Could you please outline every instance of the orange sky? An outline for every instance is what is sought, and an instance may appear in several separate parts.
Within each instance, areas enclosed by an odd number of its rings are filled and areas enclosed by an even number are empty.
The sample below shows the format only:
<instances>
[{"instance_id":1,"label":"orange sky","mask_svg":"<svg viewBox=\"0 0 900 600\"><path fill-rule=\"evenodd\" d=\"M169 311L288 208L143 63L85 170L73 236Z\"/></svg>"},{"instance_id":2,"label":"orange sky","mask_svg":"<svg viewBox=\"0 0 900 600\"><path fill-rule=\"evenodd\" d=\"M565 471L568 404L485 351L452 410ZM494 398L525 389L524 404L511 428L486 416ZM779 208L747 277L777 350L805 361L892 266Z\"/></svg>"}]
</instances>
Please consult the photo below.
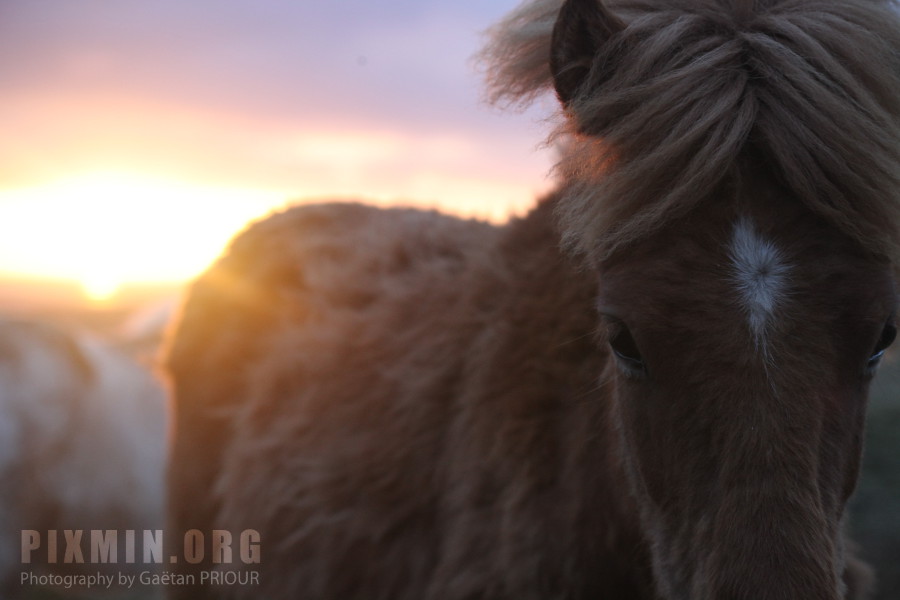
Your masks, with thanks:
<instances>
[{"instance_id":1,"label":"orange sky","mask_svg":"<svg viewBox=\"0 0 900 600\"><path fill-rule=\"evenodd\" d=\"M550 152L538 149L545 132L541 112L505 115L480 103L480 81L470 59L482 40L478 33L515 5L514 0L445 2L413 0L325 2L181 0L84 0L77 3L26 2L0 6L0 201L0 272L77 279L91 295L108 296L124 283L181 280L196 275L243 225L290 200L329 197L366 199L373 202L414 204L497 220L531 206L537 193L549 186Z\"/></svg>"}]
</instances>

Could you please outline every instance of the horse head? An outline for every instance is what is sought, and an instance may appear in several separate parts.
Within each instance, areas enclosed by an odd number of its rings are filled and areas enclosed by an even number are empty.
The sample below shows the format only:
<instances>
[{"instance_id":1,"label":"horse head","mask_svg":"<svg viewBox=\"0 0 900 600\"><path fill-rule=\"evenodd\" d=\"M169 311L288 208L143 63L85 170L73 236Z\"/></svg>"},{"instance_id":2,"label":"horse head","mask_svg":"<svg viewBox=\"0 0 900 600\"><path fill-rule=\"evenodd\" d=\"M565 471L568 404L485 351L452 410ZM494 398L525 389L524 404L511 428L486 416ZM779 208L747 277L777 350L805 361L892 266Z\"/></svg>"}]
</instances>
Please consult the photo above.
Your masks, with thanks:
<instances>
[{"instance_id":1,"label":"horse head","mask_svg":"<svg viewBox=\"0 0 900 600\"><path fill-rule=\"evenodd\" d=\"M615 391L615 412L625 469L651 551L658 591L670 599L857 597L863 570L845 554L841 522L858 477L868 385L884 352L896 335L897 288L895 279L897 226L898 103L885 90L897 85L896 59L885 50L898 47L896 17L885 6L866 2L749 3L623 2L606 7L595 0L569 0L563 4L553 30L549 66L554 88L565 109L568 144L561 164L566 183L559 210L564 240L596 276L600 328L611 358L603 377Z\"/></svg>"}]
</instances>

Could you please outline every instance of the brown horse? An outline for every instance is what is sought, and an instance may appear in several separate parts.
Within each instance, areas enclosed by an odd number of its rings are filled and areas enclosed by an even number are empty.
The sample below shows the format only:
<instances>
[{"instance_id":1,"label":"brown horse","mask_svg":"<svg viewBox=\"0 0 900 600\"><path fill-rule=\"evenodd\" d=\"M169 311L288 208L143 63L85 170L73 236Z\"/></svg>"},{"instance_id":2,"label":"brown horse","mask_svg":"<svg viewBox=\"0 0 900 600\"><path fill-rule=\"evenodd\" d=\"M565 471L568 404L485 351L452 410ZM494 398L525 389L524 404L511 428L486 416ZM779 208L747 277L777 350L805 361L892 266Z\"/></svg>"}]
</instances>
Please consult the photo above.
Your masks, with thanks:
<instances>
[{"instance_id":1,"label":"brown horse","mask_svg":"<svg viewBox=\"0 0 900 600\"><path fill-rule=\"evenodd\" d=\"M485 56L495 100L523 101L555 88L564 116L560 187L528 216L500 228L424 212L336 204L296 208L255 225L194 285L171 349L176 431L169 476L173 536L189 528L259 531L262 563L219 568L259 569L259 585L179 587L173 595L187 598L502 599L832 600L863 597L870 577L842 534L845 508L858 477L867 389L881 356L895 336L900 231L900 24L891 4L877 0L562 0L529 1L496 28ZM187 576L213 566L207 561L179 568Z\"/></svg>"}]
</instances>

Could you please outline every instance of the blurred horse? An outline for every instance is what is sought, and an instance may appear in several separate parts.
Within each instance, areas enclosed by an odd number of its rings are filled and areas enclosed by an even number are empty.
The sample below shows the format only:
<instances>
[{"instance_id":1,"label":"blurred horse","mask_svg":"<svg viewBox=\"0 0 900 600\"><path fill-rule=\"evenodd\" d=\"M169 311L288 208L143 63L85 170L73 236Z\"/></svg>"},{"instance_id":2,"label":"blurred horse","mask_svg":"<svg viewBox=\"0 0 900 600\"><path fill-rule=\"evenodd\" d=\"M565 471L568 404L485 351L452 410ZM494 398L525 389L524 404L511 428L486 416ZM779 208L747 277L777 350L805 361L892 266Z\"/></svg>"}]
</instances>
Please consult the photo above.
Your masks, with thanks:
<instances>
[{"instance_id":1,"label":"blurred horse","mask_svg":"<svg viewBox=\"0 0 900 600\"><path fill-rule=\"evenodd\" d=\"M165 410L163 389L149 372L115 350L86 335L73 334L43 323L6 319L0 320L0 567L3 598L18 597L28 586L21 585L20 572L67 574L137 572L156 568L141 563L142 530L163 528L163 471L165 452ZM115 530L119 540L115 564L91 563L88 542L92 530ZM84 564L65 560L64 530L81 530ZM32 562L22 563L22 530L38 531L40 547L28 553ZM137 563L126 565L125 530L136 530ZM56 553L50 548L50 530L58 537Z\"/></svg>"},{"instance_id":2,"label":"blurred horse","mask_svg":"<svg viewBox=\"0 0 900 600\"><path fill-rule=\"evenodd\" d=\"M900 211L900 25L892 3L872 0L537 0L527 2L493 30L485 58L493 100L521 104L552 88L562 109L559 187L530 214L499 228L419 211L334 204L296 208L255 224L192 286L168 360L174 383L175 437L168 478L174 531L256 528L262 536L262 564L218 567L260 570L260 586L202 586L173 590L173 597L420 599L581 598L695 600L833 600L863 597L870 575L842 534L845 507L858 479L868 384L896 333ZM186 575L216 566L208 561L177 568Z\"/></svg>"}]
</instances>

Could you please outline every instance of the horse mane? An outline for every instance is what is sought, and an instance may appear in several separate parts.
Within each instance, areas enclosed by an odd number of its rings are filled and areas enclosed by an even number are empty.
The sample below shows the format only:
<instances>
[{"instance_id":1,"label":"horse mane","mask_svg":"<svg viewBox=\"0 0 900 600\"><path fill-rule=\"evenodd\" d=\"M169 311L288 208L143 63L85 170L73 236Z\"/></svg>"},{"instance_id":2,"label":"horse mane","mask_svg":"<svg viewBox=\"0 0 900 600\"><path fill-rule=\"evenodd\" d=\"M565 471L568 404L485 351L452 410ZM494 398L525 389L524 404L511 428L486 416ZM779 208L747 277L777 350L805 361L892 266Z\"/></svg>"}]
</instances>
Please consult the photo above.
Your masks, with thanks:
<instances>
[{"instance_id":1,"label":"horse mane","mask_svg":"<svg viewBox=\"0 0 900 600\"><path fill-rule=\"evenodd\" d=\"M623 30L601 43L586 81L564 107L565 123L554 133L567 135L558 169L565 194L557 209L564 241L571 250L601 259L674 221L722 189L729 175L736 175L740 160L751 155L762 161L762 172L771 173L781 188L871 252L900 261L900 18L892 0L607 0L603 3L626 24ZM555 84L549 67L554 25L564 0L528 0L490 31L489 43L480 57L486 69L489 97L495 103L526 105Z\"/></svg>"}]
</instances>

